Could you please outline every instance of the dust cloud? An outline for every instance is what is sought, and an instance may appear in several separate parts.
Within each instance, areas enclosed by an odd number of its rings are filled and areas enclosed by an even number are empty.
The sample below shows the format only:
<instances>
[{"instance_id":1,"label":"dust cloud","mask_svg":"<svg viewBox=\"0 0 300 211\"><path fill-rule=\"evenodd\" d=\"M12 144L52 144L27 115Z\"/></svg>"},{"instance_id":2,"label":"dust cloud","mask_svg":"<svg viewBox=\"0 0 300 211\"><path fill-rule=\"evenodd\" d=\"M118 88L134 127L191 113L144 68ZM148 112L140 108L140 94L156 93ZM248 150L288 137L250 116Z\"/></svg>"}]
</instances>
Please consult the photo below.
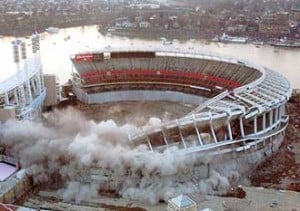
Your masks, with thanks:
<instances>
[{"instance_id":1,"label":"dust cloud","mask_svg":"<svg viewBox=\"0 0 300 211\"><path fill-rule=\"evenodd\" d=\"M19 159L22 168L27 168L27 175L32 175L36 184L52 183L54 179L52 174L59 174L60 179L64 182L65 188L59 190L64 200L68 201L72 200L79 201L93 197L101 197L101 190L114 190L122 197L152 204L156 204L161 200L166 200L181 193L187 193L198 192L206 194L219 194L227 191L231 183L236 181L240 174L230 168L221 174L210 165L211 157L200 157L194 154L182 155L177 147L171 147L163 152L150 152L145 144L134 148L128 137L132 133L162 124L159 118L150 118L147 124L141 127L130 124L118 125L112 120L97 122L87 119L79 112L71 108L61 111L56 110L50 113L44 114L44 120L39 122L9 120L0 126L1 137L0 142L6 149L6 153Z\"/></svg>"}]
</instances>

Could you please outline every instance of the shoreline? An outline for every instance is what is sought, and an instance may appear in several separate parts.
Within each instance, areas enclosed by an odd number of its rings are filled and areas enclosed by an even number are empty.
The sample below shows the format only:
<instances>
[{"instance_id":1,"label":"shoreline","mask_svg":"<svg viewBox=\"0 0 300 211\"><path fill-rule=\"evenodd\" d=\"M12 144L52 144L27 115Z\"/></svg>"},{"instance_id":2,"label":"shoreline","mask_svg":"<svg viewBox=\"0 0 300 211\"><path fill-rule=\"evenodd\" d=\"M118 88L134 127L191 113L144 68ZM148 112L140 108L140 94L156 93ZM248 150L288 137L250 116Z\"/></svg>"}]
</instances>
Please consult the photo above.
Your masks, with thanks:
<instances>
[{"instance_id":1,"label":"shoreline","mask_svg":"<svg viewBox=\"0 0 300 211\"><path fill-rule=\"evenodd\" d=\"M282 44L278 45L274 45L275 42L269 41L249 40L245 43L225 42L214 40L215 35L209 32L204 32L199 30L187 29L172 29L150 28L119 28L114 31L110 31L106 30L110 27L104 27L100 28L97 21L92 20L90 21L81 21L70 23L62 23L51 25L60 29L64 29L78 27L95 26L99 26L98 32L105 36L114 36L143 39L148 40L164 38L168 40L177 40L181 42L189 40L197 40L201 41L206 44L214 43L233 44L244 44L242 45L251 44L256 45L257 49L265 45L272 46L277 49L296 49L300 48L300 45L296 47ZM8 31L2 32L5 30L0 28L0 39L7 37L24 37L31 36L34 32L42 33L46 32L46 28L50 27L49 23L44 25L39 26L36 31L28 28L17 29L12 33L8 33Z\"/></svg>"},{"instance_id":2,"label":"shoreline","mask_svg":"<svg viewBox=\"0 0 300 211\"><path fill-rule=\"evenodd\" d=\"M159 29L161 28L142 29L138 28L132 29L118 29L115 31L108 32L106 28L100 28L98 31L103 34L106 35L110 33L111 35L116 36L124 36L128 37L133 38L151 39L155 39L163 37L169 39L185 40L194 39L199 40L210 41L210 38L206 36L201 35L197 30L184 30L186 31L174 29L164 30Z\"/></svg>"}]
</instances>

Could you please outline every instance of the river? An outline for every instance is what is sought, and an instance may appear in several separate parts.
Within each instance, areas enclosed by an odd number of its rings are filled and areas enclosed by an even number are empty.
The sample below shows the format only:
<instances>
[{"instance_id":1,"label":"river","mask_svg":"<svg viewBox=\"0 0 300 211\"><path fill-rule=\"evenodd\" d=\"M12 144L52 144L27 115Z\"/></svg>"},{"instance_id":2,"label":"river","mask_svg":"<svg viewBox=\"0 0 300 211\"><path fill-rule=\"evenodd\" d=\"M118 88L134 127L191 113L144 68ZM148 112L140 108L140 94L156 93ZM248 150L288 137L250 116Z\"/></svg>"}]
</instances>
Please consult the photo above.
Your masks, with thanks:
<instances>
[{"instance_id":1,"label":"river","mask_svg":"<svg viewBox=\"0 0 300 211\"><path fill-rule=\"evenodd\" d=\"M72 70L72 66L69 59L70 55L80 51L95 49L101 49L109 45L113 47L140 46L146 46L165 47L159 39L153 40L134 39L114 36L105 36L99 33L96 26L87 26L83 27L78 27L62 29L57 34L41 33L41 56L43 64L44 73L55 73L59 78L61 83L66 82L70 77ZM236 44L210 43L206 43L196 40L191 40L187 41L175 41L171 46L172 48L189 50L190 49L210 52L232 56L268 67L279 72L290 80L293 88L300 89L300 49L277 48L265 45L259 47L252 44ZM15 38L11 37L2 37L0 40L0 60L1 66L0 77L0 81L6 80L18 70L15 63L13 63L12 48L11 41ZM28 46L28 50L30 50L30 39L24 39Z\"/></svg>"}]
</instances>

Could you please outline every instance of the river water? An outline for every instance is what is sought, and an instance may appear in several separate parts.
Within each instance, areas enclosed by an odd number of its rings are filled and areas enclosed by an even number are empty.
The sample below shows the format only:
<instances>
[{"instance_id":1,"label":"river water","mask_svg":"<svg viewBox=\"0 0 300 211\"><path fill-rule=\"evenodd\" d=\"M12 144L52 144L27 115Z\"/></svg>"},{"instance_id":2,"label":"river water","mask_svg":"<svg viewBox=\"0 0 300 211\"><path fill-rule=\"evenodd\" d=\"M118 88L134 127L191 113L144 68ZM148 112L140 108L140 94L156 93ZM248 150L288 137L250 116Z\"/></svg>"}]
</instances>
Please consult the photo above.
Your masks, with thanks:
<instances>
[{"instance_id":1,"label":"river water","mask_svg":"<svg viewBox=\"0 0 300 211\"><path fill-rule=\"evenodd\" d=\"M80 51L84 51L94 49L102 49L109 45L113 47L148 46L165 47L159 39L155 40L134 39L114 36L105 36L99 33L96 26L87 26L83 27L78 27L61 29L58 34L41 33L41 56L43 64L44 73L55 73L59 78L61 83L66 82L70 77L72 70L72 66L69 59L70 55ZM212 43L206 43L196 40L191 40L187 41L176 41L168 47L188 50L190 49L204 51L232 56L271 68L279 72L290 80L293 88L300 88L300 48L296 49L278 48L265 45L259 47L252 44L234 44ZM0 77L0 81L6 80L18 71L15 63L13 63L12 46L11 41L15 38L9 37L4 37L0 39L0 62L1 66ZM30 51L30 39L23 38L28 45L28 51Z\"/></svg>"}]
</instances>

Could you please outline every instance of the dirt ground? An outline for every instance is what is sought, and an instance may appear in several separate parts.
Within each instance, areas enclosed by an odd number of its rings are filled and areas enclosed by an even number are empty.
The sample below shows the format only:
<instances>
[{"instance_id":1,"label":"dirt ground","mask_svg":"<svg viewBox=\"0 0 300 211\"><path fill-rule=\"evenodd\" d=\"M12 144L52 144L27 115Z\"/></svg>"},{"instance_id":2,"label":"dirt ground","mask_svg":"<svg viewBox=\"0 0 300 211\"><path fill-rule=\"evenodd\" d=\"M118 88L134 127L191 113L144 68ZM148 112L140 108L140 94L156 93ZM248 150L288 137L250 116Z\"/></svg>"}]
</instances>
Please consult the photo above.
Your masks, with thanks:
<instances>
[{"instance_id":1,"label":"dirt ground","mask_svg":"<svg viewBox=\"0 0 300 211\"><path fill-rule=\"evenodd\" d=\"M139 126L145 125L149 119L153 117L158 118L164 121L172 120L178 118L187 113L188 113L196 107L195 105L179 103L169 102L168 101L152 102L146 101L134 102L126 101L128 102L112 103L98 104L88 105L78 102L76 108L85 114L87 118L92 119L97 122L102 121L113 119L117 124L123 124L130 123Z\"/></svg>"},{"instance_id":2,"label":"dirt ground","mask_svg":"<svg viewBox=\"0 0 300 211\"><path fill-rule=\"evenodd\" d=\"M250 177L252 185L270 188L289 190L297 191L300 192L300 104L294 103L288 103L287 109L290 117L289 121L289 125L286 131L285 139L278 152L274 154L264 162L258 166Z\"/></svg>"}]
</instances>

